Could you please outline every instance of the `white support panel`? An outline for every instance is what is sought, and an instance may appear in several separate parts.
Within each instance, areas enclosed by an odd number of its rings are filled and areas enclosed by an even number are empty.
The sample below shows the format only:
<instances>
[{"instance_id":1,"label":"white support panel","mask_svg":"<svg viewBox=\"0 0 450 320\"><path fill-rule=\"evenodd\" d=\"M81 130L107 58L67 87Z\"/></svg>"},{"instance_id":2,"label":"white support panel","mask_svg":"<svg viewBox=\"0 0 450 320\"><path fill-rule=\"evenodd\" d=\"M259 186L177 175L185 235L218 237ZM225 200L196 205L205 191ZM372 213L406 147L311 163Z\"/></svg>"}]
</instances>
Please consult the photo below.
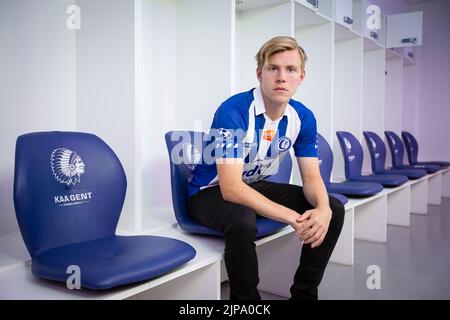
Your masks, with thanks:
<instances>
[{"instance_id":1,"label":"white support panel","mask_svg":"<svg viewBox=\"0 0 450 320\"><path fill-rule=\"evenodd\" d=\"M423 16L423 12L412 12L408 13L404 13L392 15L387 16L387 27L386 48L392 48L410 46L418 46L422 45L422 34Z\"/></svg>"},{"instance_id":2,"label":"white support panel","mask_svg":"<svg viewBox=\"0 0 450 320\"><path fill-rule=\"evenodd\" d=\"M426 175L425 177L415 180L410 181L411 187L411 213L422 214L428 214L428 178Z\"/></svg>"},{"instance_id":3,"label":"white support panel","mask_svg":"<svg viewBox=\"0 0 450 320\"><path fill-rule=\"evenodd\" d=\"M363 39L360 37L357 38L335 41L334 82L334 104L333 117L334 121L333 128L333 132L340 131L348 131L354 134L360 141L362 136L362 102L363 96L362 92L363 82ZM342 153L336 135L333 133L333 139L331 143L334 155L333 176L333 180L344 179L344 163Z\"/></svg>"},{"instance_id":4,"label":"white support panel","mask_svg":"<svg viewBox=\"0 0 450 320\"><path fill-rule=\"evenodd\" d=\"M415 64L408 64L404 63L403 69L403 96L402 119L403 121L402 126L402 130L408 131L415 135L416 130L417 114L417 95L418 97L417 88L417 68ZM405 156L407 157L407 152L405 152ZM408 163L407 159L404 163ZM407 60L404 58L404 62Z\"/></svg>"},{"instance_id":5,"label":"white support panel","mask_svg":"<svg viewBox=\"0 0 450 320\"><path fill-rule=\"evenodd\" d=\"M411 187L408 183L402 186L395 189L395 191L390 192L387 196L387 223L391 225L410 227L411 199Z\"/></svg>"},{"instance_id":6,"label":"white support panel","mask_svg":"<svg viewBox=\"0 0 450 320\"><path fill-rule=\"evenodd\" d=\"M333 23L325 19L316 17L316 20L309 19L311 24L306 25L308 11L297 4L295 7L295 37L300 45L305 51L308 57L306 65L306 78L293 97L304 104L313 111L317 120L318 130L329 142L332 135L332 126L333 122L332 115L333 93Z\"/></svg>"},{"instance_id":7,"label":"white support panel","mask_svg":"<svg viewBox=\"0 0 450 320\"><path fill-rule=\"evenodd\" d=\"M355 239L382 243L386 243L387 237L387 195L382 195L382 196L355 208L354 217L354 221Z\"/></svg>"},{"instance_id":8,"label":"white support panel","mask_svg":"<svg viewBox=\"0 0 450 320\"><path fill-rule=\"evenodd\" d=\"M384 125L385 121L384 117L385 109L385 67L386 63L385 56L385 48L379 48L372 50L365 50L363 56L363 98L362 121L362 127L364 131L371 131L377 133L381 138L384 134ZM363 168L363 172L367 174L372 172L371 167L371 158L364 138L361 138L361 143L363 147L364 155Z\"/></svg>"},{"instance_id":9,"label":"white support panel","mask_svg":"<svg viewBox=\"0 0 450 320\"><path fill-rule=\"evenodd\" d=\"M133 300L214 300L220 300L220 261L217 261L211 264L158 286L150 289L132 297Z\"/></svg>"},{"instance_id":10,"label":"white support panel","mask_svg":"<svg viewBox=\"0 0 450 320\"><path fill-rule=\"evenodd\" d=\"M259 290L285 297L290 297L290 288L293 282L294 275L299 265L300 257L302 249L302 243L294 232L284 236L263 245L258 246L257 249L259 269L259 274L260 282L258 288Z\"/></svg>"},{"instance_id":11,"label":"white support panel","mask_svg":"<svg viewBox=\"0 0 450 320\"><path fill-rule=\"evenodd\" d=\"M442 175L440 171L436 172L436 173L429 175L428 182L428 202L429 204L440 205L442 200L441 201L442 191Z\"/></svg>"},{"instance_id":12,"label":"white support panel","mask_svg":"<svg viewBox=\"0 0 450 320\"><path fill-rule=\"evenodd\" d=\"M392 131L398 133L402 132L402 125L403 121L402 117L403 105L403 82L404 78L403 73L404 69L403 62L403 58L398 54L388 49L386 52L387 57L386 64L385 89L385 100L384 117L385 131ZM388 168L392 166L392 156L387 141L385 141L384 132L381 136L385 142L386 148L386 165Z\"/></svg>"},{"instance_id":13,"label":"white support panel","mask_svg":"<svg viewBox=\"0 0 450 320\"><path fill-rule=\"evenodd\" d=\"M0 235L0 273L24 267L30 263L31 258L26 248L21 235L20 232L15 232L2 235Z\"/></svg>"},{"instance_id":14,"label":"white support panel","mask_svg":"<svg viewBox=\"0 0 450 320\"><path fill-rule=\"evenodd\" d=\"M273 37L278 36L293 36L293 7L291 1L252 1L243 1L243 5L237 4L236 7L236 35L235 48L236 54L235 77L236 88L237 92L246 91L258 85L258 81L256 75L256 63L254 58L261 46L267 41ZM248 6L242 6L247 2ZM213 60L217 63L217 59Z\"/></svg>"},{"instance_id":15,"label":"white support panel","mask_svg":"<svg viewBox=\"0 0 450 320\"><path fill-rule=\"evenodd\" d=\"M346 209L345 214L344 222L342 230L332 254L330 260L330 262L336 263L353 266L354 262L354 208L349 208L351 209Z\"/></svg>"},{"instance_id":16,"label":"white support panel","mask_svg":"<svg viewBox=\"0 0 450 320\"><path fill-rule=\"evenodd\" d=\"M276 233L260 238L259 239L255 241L255 244L256 248L263 246L267 243L271 243L273 240L277 240L278 238L287 237L291 234L294 233L294 229L290 226L286 226L286 227ZM221 282L228 280L228 276L224 260L222 258L221 267Z\"/></svg>"},{"instance_id":17,"label":"white support panel","mask_svg":"<svg viewBox=\"0 0 450 320\"><path fill-rule=\"evenodd\" d=\"M176 30L175 34L176 46L175 90L176 96L175 104L176 118L176 124L178 128L198 129L194 125L199 121L205 131L209 130L210 123L217 108L232 92L232 79L234 47L235 8L234 1L222 1L185 0L176 2ZM255 51L252 57L246 57L249 63L254 62Z\"/></svg>"},{"instance_id":18,"label":"white support panel","mask_svg":"<svg viewBox=\"0 0 450 320\"><path fill-rule=\"evenodd\" d=\"M135 1L118 1L100 0L96 1L82 0L77 0L77 5L81 8L82 16L82 28L76 32L75 48L76 64L76 130L96 134L106 142L117 155L123 165L127 179L127 190L123 209L119 221L119 229L134 232L140 232L141 215L141 185L140 181L141 157L141 150L137 133L140 129L136 120L135 69L136 58L135 51ZM104 14L107 7L108 13Z\"/></svg>"},{"instance_id":19,"label":"white support panel","mask_svg":"<svg viewBox=\"0 0 450 320\"><path fill-rule=\"evenodd\" d=\"M353 17L353 0L341 0L339 1L335 1L335 22L349 29L352 29L353 24L354 20Z\"/></svg>"},{"instance_id":20,"label":"white support panel","mask_svg":"<svg viewBox=\"0 0 450 320\"><path fill-rule=\"evenodd\" d=\"M398 133L402 131L402 116L403 94L403 62L402 58L386 59L386 68L385 97L386 101L385 108L385 129L391 131Z\"/></svg>"},{"instance_id":21,"label":"white support panel","mask_svg":"<svg viewBox=\"0 0 450 320\"><path fill-rule=\"evenodd\" d=\"M450 168L449 168L442 172L442 197L450 197Z\"/></svg>"}]
</instances>

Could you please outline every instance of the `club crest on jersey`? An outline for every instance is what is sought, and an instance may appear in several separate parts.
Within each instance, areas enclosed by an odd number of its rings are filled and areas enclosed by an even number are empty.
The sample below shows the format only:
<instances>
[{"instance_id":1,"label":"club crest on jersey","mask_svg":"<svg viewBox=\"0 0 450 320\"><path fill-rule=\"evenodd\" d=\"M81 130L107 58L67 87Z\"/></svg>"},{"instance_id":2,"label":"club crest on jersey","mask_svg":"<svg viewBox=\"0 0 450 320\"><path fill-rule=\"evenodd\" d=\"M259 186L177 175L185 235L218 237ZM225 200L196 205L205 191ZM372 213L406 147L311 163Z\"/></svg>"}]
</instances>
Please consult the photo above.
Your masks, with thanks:
<instances>
[{"instance_id":1,"label":"club crest on jersey","mask_svg":"<svg viewBox=\"0 0 450 320\"><path fill-rule=\"evenodd\" d=\"M275 136L276 130L264 130L263 135L263 140L265 140L271 142Z\"/></svg>"},{"instance_id":2,"label":"club crest on jersey","mask_svg":"<svg viewBox=\"0 0 450 320\"><path fill-rule=\"evenodd\" d=\"M283 152L288 150L292 145L292 142L290 138L285 136L286 137L280 137L277 141L277 149L279 152Z\"/></svg>"},{"instance_id":3,"label":"club crest on jersey","mask_svg":"<svg viewBox=\"0 0 450 320\"><path fill-rule=\"evenodd\" d=\"M80 182L80 176L85 173L85 165L80 156L75 152L65 148L58 148L53 151L50 158L50 163L53 174L58 182L65 184L69 186Z\"/></svg>"}]
</instances>

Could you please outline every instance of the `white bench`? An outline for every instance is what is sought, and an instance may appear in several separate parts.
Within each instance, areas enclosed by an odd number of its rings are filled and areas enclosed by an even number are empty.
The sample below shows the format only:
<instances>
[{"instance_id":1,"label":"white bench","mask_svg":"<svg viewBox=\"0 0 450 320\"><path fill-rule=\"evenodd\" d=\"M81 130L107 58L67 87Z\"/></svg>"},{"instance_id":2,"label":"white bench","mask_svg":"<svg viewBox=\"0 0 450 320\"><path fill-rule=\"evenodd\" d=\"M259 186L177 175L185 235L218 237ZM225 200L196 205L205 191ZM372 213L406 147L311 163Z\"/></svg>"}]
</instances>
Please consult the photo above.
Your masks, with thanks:
<instances>
[{"instance_id":1,"label":"white bench","mask_svg":"<svg viewBox=\"0 0 450 320\"><path fill-rule=\"evenodd\" d=\"M332 262L348 265L354 265L354 243L355 239L382 243L386 243L387 237L387 224L392 225L410 227L410 213L427 214L428 210L428 204L441 204L441 196L446 196L446 191L443 187L443 179L447 179L446 182L450 183L450 169L446 169L433 174L429 174L417 180L410 180L403 185L396 188L385 188L379 193L371 197L358 199L350 198L348 203L345 205L346 211L345 219L343 229L330 260Z\"/></svg>"},{"instance_id":2,"label":"white bench","mask_svg":"<svg viewBox=\"0 0 450 320\"><path fill-rule=\"evenodd\" d=\"M152 233L152 235L168 236L191 244L197 251L196 257L184 265L163 276L151 280L106 291L80 290L70 290L62 283L41 280L31 275L30 259L22 240L20 233L9 234L0 236L0 299L220 299L220 285L227 277L223 262L224 243L222 238L197 235L185 233L177 227L171 228ZM354 240L359 239L385 243L387 235L387 224L410 226L410 212L424 214L428 203L437 204L439 195L447 196L448 192L441 185L449 186L450 170L446 170L409 182L397 188L387 189L371 197L362 199L350 199L346 206L346 216L342 232L330 261L353 266L354 260ZM277 233L257 240L256 245L259 260L260 290L287 297L298 262L301 251L301 244L293 231L292 227L288 226Z\"/></svg>"}]
</instances>

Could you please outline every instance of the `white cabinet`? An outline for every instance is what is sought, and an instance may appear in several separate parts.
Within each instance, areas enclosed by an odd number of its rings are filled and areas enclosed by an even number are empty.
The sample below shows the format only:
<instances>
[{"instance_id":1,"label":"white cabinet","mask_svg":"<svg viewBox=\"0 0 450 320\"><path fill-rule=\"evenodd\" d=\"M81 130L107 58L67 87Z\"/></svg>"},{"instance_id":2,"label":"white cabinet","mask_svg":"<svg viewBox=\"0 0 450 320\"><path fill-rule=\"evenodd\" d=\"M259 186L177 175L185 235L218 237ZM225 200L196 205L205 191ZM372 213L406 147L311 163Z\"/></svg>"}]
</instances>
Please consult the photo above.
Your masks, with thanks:
<instances>
[{"instance_id":1,"label":"white cabinet","mask_svg":"<svg viewBox=\"0 0 450 320\"><path fill-rule=\"evenodd\" d=\"M319 6L319 0L294 0L298 3L304 6L313 10L317 10L317 9Z\"/></svg>"},{"instance_id":2,"label":"white cabinet","mask_svg":"<svg viewBox=\"0 0 450 320\"><path fill-rule=\"evenodd\" d=\"M335 3L335 21L340 24L350 29L352 28L354 20L353 19L353 0L337 0Z\"/></svg>"},{"instance_id":3,"label":"white cabinet","mask_svg":"<svg viewBox=\"0 0 450 320\"><path fill-rule=\"evenodd\" d=\"M377 6L366 0L362 0L362 13L363 17L362 22L363 33L366 38L371 40L379 45L383 47L385 46L386 22L386 17L381 12L381 7Z\"/></svg>"},{"instance_id":4,"label":"white cabinet","mask_svg":"<svg viewBox=\"0 0 450 320\"><path fill-rule=\"evenodd\" d=\"M401 47L418 46L422 44L422 36L423 14L422 12L412 12L403 14L389 15L387 18L387 36L386 47L389 48Z\"/></svg>"}]
</instances>

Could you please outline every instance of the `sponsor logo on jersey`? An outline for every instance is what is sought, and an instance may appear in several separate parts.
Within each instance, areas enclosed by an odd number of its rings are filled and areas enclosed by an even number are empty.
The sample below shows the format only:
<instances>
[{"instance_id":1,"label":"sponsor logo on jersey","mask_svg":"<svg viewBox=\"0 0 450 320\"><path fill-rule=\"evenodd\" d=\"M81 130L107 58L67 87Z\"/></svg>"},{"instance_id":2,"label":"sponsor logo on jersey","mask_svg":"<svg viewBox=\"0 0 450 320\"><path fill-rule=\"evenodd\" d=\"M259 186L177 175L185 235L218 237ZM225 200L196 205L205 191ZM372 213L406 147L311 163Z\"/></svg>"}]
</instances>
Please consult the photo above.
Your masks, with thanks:
<instances>
[{"instance_id":1,"label":"sponsor logo on jersey","mask_svg":"<svg viewBox=\"0 0 450 320\"><path fill-rule=\"evenodd\" d=\"M226 139L230 139L232 136L232 132L227 129L223 128L219 128L217 131L220 135Z\"/></svg>"},{"instance_id":2,"label":"sponsor logo on jersey","mask_svg":"<svg viewBox=\"0 0 450 320\"><path fill-rule=\"evenodd\" d=\"M272 142L272 141L275 136L276 130L264 130L263 133L263 140L265 140L271 142Z\"/></svg>"}]
</instances>

